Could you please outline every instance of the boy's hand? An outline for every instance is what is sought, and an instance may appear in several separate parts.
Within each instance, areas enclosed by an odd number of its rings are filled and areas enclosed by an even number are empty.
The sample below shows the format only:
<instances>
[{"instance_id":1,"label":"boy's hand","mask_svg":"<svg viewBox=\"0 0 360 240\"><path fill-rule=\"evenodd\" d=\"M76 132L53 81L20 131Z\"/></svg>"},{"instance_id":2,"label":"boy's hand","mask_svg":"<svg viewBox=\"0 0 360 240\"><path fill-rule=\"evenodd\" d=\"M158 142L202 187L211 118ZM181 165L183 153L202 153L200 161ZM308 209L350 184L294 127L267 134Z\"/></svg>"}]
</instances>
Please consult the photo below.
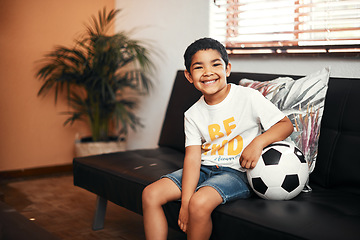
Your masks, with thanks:
<instances>
[{"instance_id":1,"label":"boy's hand","mask_svg":"<svg viewBox=\"0 0 360 240\"><path fill-rule=\"evenodd\" d=\"M293 131L293 126L291 122L288 117L284 117L284 118L272 126L272 127L262 134L254 138L252 142L244 149L242 154L239 159L240 165L244 168L254 168L256 165L261 155L263 148L270 144L274 142L283 140L289 136Z\"/></svg>"},{"instance_id":2,"label":"boy's hand","mask_svg":"<svg viewBox=\"0 0 360 240\"><path fill-rule=\"evenodd\" d=\"M187 232L188 218L188 206L184 206L182 205L180 209L178 220L178 224L181 230L186 233Z\"/></svg>"},{"instance_id":3,"label":"boy's hand","mask_svg":"<svg viewBox=\"0 0 360 240\"><path fill-rule=\"evenodd\" d=\"M244 168L251 169L255 167L262 153L263 147L262 149L262 145L258 144L257 143L256 141L252 141L243 151L243 152L240 157L239 162L240 160L240 165Z\"/></svg>"}]
</instances>

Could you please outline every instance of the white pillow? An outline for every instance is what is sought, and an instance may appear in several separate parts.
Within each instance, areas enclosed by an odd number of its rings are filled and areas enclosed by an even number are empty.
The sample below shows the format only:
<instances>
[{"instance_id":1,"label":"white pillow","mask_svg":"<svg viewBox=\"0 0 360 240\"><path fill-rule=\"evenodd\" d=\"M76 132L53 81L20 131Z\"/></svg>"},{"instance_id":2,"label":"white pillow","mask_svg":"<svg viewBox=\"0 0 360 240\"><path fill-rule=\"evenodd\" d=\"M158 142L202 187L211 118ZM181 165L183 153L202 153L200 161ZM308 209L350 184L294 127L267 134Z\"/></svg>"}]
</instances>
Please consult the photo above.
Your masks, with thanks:
<instances>
[{"instance_id":1,"label":"white pillow","mask_svg":"<svg viewBox=\"0 0 360 240\"><path fill-rule=\"evenodd\" d=\"M328 67L321 70L294 81L291 77L283 77L268 81L262 82L254 80L244 79L240 80L239 85L250 87L258 90L268 99L272 102L282 111L287 115L293 124L294 130L290 137L291 141L295 143L302 151L309 165L309 174L314 170L317 154L318 143L320 132L320 126L323 113L325 98L328 86L330 71Z\"/></svg>"}]
</instances>

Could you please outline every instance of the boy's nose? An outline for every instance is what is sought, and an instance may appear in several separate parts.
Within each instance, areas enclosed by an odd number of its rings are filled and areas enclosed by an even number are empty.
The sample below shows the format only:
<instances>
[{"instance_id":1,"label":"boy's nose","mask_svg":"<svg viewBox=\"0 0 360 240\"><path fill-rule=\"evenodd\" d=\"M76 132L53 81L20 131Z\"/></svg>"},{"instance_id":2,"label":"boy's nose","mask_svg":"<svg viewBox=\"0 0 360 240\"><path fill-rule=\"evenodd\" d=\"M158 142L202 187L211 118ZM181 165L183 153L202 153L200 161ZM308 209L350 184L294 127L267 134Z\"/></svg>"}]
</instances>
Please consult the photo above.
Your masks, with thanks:
<instances>
[{"instance_id":1,"label":"boy's nose","mask_svg":"<svg viewBox=\"0 0 360 240\"><path fill-rule=\"evenodd\" d=\"M203 69L206 70L204 72L204 76L211 76L213 74L211 70L208 68Z\"/></svg>"}]
</instances>

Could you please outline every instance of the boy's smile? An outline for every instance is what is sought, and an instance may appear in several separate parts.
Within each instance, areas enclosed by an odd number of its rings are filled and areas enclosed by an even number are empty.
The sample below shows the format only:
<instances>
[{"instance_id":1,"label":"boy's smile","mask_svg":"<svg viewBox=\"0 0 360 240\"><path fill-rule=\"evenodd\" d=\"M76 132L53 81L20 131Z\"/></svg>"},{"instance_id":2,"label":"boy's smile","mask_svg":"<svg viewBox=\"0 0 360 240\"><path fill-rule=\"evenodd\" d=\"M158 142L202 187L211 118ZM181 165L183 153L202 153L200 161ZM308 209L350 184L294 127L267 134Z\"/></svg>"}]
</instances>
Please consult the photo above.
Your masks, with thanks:
<instances>
[{"instance_id":1,"label":"boy's smile","mask_svg":"<svg viewBox=\"0 0 360 240\"><path fill-rule=\"evenodd\" d=\"M190 73L187 71L185 71L185 75L189 82L194 84L195 88L202 92L207 103L207 104L212 105L219 103L226 97L230 89L230 85L228 87L226 78L230 75L231 68L231 64L226 65L220 54L217 50L211 49L207 49L205 50L201 50L194 54L192 60L190 68Z\"/></svg>"}]
</instances>

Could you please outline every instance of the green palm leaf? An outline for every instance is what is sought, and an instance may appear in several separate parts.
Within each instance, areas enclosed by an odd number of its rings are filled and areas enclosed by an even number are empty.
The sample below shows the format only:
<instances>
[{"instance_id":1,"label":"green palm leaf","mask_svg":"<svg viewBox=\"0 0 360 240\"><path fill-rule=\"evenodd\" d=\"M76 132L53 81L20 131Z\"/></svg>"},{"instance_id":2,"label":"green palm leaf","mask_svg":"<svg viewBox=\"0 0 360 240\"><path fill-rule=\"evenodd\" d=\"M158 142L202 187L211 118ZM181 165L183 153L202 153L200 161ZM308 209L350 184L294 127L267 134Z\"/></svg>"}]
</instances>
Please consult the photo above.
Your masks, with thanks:
<instances>
[{"instance_id":1,"label":"green palm leaf","mask_svg":"<svg viewBox=\"0 0 360 240\"><path fill-rule=\"evenodd\" d=\"M134 129L138 126L141 126L140 119L135 116L136 99L125 99L126 92L130 89L137 92L139 96L148 92L152 87L151 77L155 68L150 59L149 45L130 37L130 32L120 32L111 35L107 35L120 11L114 9L107 12L105 8L98 12L97 17L92 16L90 24L86 25L84 34L74 41L74 47L56 46L53 51L45 55L41 66L35 75L44 82L39 90L38 95L46 95L53 90L56 104L60 94L65 94L68 104L72 110L65 113L69 115L64 124L70 124L74 121L88 119L94 140L107 140L109 125L119 126L121 132L127 133L128 128Z\"/></svg>"}]
</instances>

